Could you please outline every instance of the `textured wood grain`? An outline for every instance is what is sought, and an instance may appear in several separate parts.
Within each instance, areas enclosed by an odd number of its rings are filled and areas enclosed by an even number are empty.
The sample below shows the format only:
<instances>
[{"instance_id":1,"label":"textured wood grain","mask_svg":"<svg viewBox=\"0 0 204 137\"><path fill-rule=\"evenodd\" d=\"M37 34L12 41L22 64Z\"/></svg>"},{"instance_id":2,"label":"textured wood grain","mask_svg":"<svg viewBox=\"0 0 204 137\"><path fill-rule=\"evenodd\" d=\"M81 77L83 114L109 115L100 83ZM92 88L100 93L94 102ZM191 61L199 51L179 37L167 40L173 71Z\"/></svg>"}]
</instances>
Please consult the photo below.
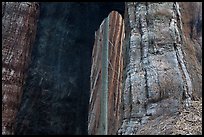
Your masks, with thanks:
<instances>
[{"instance_id":1,"label":"textured wood grain","mask_svg":"<svg viewBox=\"0 0 204 137\"><path fill-rule=\"evenodd\" d=\"M120 124L121 112L121 104L122 84L123 61L122 48L124 36L124 23L122 18L121 15L114 11L109 14L109 45L108 78L108 113L108 134L115 134ZM102 90L102 76L101 72L102 62L102 49L101 51L103 44L104 37L103 39L104 26L104 22L103 22L100 27L98 31L95 34L95 41L93 49L92 57L91 80L90 102L88 103L90 104L89 109L89 134L98 134L100 120L99 122L101 112L100 111L100 98Z\"/></svg>"},{"instance_id":2,"label":"textured wood grain","mask_svg":"<svg viewBox=\"0 0 204 137\"><path fill-rule=\"evenodd\" d=\"M15 119L20 100L22 92L22 87L24 82L25 72L29 61L29 57L31 50L32 45L35 38L36 29L36 25L38 12L38 3L32 2L34 3L28 2L3 2L2 5L2 134L13 134Z\"/></svg>"}]
</instances>

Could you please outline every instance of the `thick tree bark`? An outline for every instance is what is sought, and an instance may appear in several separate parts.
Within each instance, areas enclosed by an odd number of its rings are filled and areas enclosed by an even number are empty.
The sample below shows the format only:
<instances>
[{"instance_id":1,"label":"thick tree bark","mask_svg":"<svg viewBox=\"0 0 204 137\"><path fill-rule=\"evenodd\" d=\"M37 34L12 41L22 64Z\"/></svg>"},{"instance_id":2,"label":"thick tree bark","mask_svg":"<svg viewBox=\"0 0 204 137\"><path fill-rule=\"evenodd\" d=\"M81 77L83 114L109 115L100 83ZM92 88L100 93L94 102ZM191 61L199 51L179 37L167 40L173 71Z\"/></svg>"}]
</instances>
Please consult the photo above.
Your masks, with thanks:
<instances>
[{"instance_id":1,"label":"thick tree bark","mask_svg":"<svg viewBox=\"0 0 204 137\"><path fill-rule=\"evenodd\" d=\"M166 116L172 116L177 115L183 105L187 108L191 105L195 88L192 83L193 81L186 62L190 62L193 60L185 60L184 55L188 52L185 48L187 44L184 35L181 11L179 3L175 2L159 2L157 3L143 2L127 3L127 8L125 16L127 35L126 40L128 44L124 46L127 47L127 57L125 60L125 79L123 95L124 114L122 127L119 131L119 134L170 134L171 130L164 130L159 129L154 131L150 129L144 130L148 133L143 132L142 126L150 124L149 121L153 119L165 122L164 121ZM167 127L173 127L172 123ZM196 76L196 80L200 78ZM141 132L137 132L139 128ZM160 122L154 122L158 124Z\"/></svg>"},{"instance_id":2,"label":"thick tree bark","mask_svg":"<svg viewBox=\"0 0 204 137\"><path fill-rule=\"evenodd\" d=\"M94 48L91 56L92 47L94 42L94 32L98 27L102 20L107 16L110 11L115 10L123 13L123 3L119 4L109 3L110 4L96 3L42 3L40 20L38 24L37 38L35 38L39 7L38 3L34 2L2 2L2 134L14 134L14 127L17 134L87 134L87 125L89 134L101 134L99 130L103 128L104 123L108 124L106 130L106 134L170 134L170 130L164 130L160 128L152 128L152 125L166 124L165 127L171 127L174 120L175 116L183 104L188 108L193 99L202 96L202 11L202 4L194 2L193 3L161 2L152 3L146 2L131 2L126 4L125 24L118 13L114 12L109 16L109 39L108 41L103 37L104 26L103 22L100 28L96 33ZM108 74L101 74L102 61L101 44L109 42L109 49ZM108 77L108 107L108 111L100 112L100 102L106 103L101 95L103 76ZM36 44L32 54L32 60L30 60L30 55L34 39ZM124 60L124 80L122 80L123 70L123 57L122 53L125 53ZM88 107L89 89L91 90L89 105L89 120L88 117ZM164 121L168 115L171 117L170 124ZM25 84L23 97L21 97L26 75L28 76ZM123 43L124 33L124 23L125 25L125 40ZM28 64L31 61L30 67L27 72ZM22 106L18 109L20 101ZM102 108L106 104L101 104ZM104 118L100 115L108 116ZM89 88L89 80L91 84Z\"/></svg>"},{"instance_id":3,"label":"thick tree bark","mask_svg":"<svg viewBox=\"0 0 204 137\"><path fill-rule=\"evenodd\" d=\"M90 80L91 84L89 106L89 122L88 129L90 135L99 134L105 133L100 130L104 131L104 126L102 126L104 123L108 124L107 134L116 134L117 130L120 125L121 112L121 105L122 87L123 65L123 55L122 48L124 37L124 21L121 15L118 12L114 11L108 15L109 21L109 28L107 28L105 21L101 24L99 30L95 34L95 41L92 54L92 61L91 76ZM105 99L103 93L104 92L102 87L104 83L103 78L108 76L108 84L105 86L108 86L108 100L107 102L108 112L104 112L104 109L100 107L105 107ZM108 43L108 49L109 53L105 59L103 55L102 46L106 46L102 43ZM108 59L108 74L101 71L104 69L103 61ZM103 34L106 28L108 31L109 39L105 38ZM105 122L104 115L107 115L107 122Z\"/></svg>"},{"instance_id":4,"label":"thick tree bark","mask_svg":"<svg viewBox=\"0 0 204 137\"><path fill-rule=\"evenodd\" d=\"M30 55L31 48L35 38L36 29L36 25L38 12L38 3L32 2L3 2L2 5L2 134L14 134L14 126L16 115L20 100L22 92L22 88L24 81L26 68L27 68Z\"/></svg>"},{"instance_id":5,"label":"thick tree bark","mask_svg":"<svg viewBox=\"0 0 204 137\"><path fill-rule=\"evenodd\" d=\"M181 18L183 26L182 33L184 39L184 43L182 48L184 52L184 61L186 64L187 69L192 81L193 92L192 94L194 99L196 99L202 97L202 4L199 2L179 2L180 10L181 14Z\"/></svg>"}]
</instances>

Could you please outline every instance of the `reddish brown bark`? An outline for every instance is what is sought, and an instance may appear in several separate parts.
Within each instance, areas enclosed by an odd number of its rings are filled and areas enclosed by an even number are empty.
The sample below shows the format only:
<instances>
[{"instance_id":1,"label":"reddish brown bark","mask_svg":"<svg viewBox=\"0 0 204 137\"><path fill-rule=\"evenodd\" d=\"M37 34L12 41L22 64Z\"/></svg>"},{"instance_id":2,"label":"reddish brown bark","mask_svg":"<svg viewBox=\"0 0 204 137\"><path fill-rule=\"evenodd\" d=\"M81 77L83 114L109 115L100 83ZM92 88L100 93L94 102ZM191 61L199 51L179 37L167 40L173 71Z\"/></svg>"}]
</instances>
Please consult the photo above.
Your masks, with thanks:
<instances>
[{"instance_id":1,"label":"reddish brown bark","mask_svg":"<svg viewBox=\"0 0 204 137\"><path fill-rule=\"evenodd\" d=\"M20 100L22 92L22 87L24 82L25 72L29 61L29 57L31 50L31 48L35 38L38 10L38 3L34 2L3 2L2 5L2 134L14 134L14 124L16 115Z\"/></svg>"},{"instance_id":2,"label":"reddish brown bark","mask_svg":"<svg viewBox=\"0 0 204 137\"><path fill-rule=\"evenodd\" d=\"M184 58L186 65L188 71L190 75L192 81L193 91L192 96L193 94L193 98L197 100L197 99L202 97L202 24L202 3L198 2L180 2L179 5L180 5L182 21L183 25L183 29L182 33L184 38L184 44L183 48L184 54Z\"/></svg>"},{"instance_id":3,"label":"reddish brown bark","mask_svg":"<svg viewBox=\"0 0 204 137\"><path fill-rule=\"evenodd\" d=\"M122 45L124 37L124 22L121 16L121 15L114 11L110 13L109 18L109 53L108 84L108 120L108 134L116 134L118 127L119 129L121 114L121 107L120 109L121 104L122 82L123 60L122 49ZM102 55L101 49L102 51L103 41L104 24L103 22L100 28L96 33L95 42L92 55L91 81L91 90L89 114L89 134L98 134L99 129L100 117L100 102L102 79L101 71L102 57L101 59Z\"/></svg>"}]
</instances>

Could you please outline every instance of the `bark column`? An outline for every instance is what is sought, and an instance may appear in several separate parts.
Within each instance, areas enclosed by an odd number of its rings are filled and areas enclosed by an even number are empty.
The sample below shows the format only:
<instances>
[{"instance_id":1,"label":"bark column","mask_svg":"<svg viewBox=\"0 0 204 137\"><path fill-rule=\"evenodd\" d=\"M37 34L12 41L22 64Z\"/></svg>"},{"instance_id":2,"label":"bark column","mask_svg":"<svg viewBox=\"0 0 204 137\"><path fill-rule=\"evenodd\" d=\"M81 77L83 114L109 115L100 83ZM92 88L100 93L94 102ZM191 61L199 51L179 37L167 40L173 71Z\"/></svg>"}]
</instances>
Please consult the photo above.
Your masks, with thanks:
<instances>
[{"instance_id":1,"label":"bark column","mask_svg":"<svg viewBox=\"0 0 204 137\"><path fill-rule=\"evenodd\" d=\"M89 112L89 116L88 127L89 135L102 134L115 135L120 125L122 108L121 109L122 95L122 89L123 67L123 52L124 28L124 21L121 15L117 11L112 11L108 17L108 22L103 21L99 29L95 33L95 41L92 54L92 63L90 81L90 89ZM108 48L108 52L103 52L104 48ZM103 125L107 124L107 129L104 130ZM106 30L108 30L108 34L106 36L104 35ZM108 92L104 98L104 91ZM104 69L106 71L104 74ZM107 120L105 123L105 119ZM104 45L109 45L107 46Z\"/></svg>"},{"instance_id":2,"label":"bark column","mask_svg":"<svg viewBox=\"0 0 204 137\"><path fill-rule=\"evenodd\" d=\"M37 18L38 12L38 3L34 2L3 2L2 5L2 134L14 134L14 127L15 119L20 100L22 92L22 87L24 82L25 74L26 69L28 65L30 52L31 52L31 48L35 38Z\"/></svg>"},{"instance_id":3,"label":"bark column","mask_svg":"<svg viewBox=\"0 0 204 137\"><path fill-rule=\"evenodd\" d=\"M100 131L101 133L99 134L103 134L107 135L108 127L108 120L107 122L108 116L108 55L109 41L109 37L108 33L109 27L109 17L105 19L105 23L104 36L104 41L102 49L102 89L101 104L101 108L100 106L101 114L100 118L101 120L100 124L101 128L100 126L101 131Z\"/></svg>"}]
</instances>

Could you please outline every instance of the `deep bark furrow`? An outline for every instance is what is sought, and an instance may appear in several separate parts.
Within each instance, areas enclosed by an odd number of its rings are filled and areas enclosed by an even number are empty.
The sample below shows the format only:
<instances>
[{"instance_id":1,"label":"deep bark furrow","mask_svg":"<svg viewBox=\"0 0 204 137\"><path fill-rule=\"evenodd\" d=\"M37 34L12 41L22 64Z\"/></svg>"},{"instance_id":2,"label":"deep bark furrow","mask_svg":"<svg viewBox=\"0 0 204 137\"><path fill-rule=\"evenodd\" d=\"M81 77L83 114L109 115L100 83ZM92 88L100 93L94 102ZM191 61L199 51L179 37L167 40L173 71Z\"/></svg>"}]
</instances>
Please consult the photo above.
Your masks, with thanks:
<instances>
[{"instance_id":1,"label":"deep bark furrow","mask_svg":"<svg viewBox=\"0 0 204 137\"><path fill-rule=\"evenodd\" d=\"M176 3L168 3L162 2L156 3L138 2L134 3L128 4L128 17L130 26L130 30L126 29L130 35L128 41L130 42L129 47L127 50L127 60L130 60L125 65L126 69L125 73L127 77L125 77L126 82L124 88L123 100L125 109L124 110L125 115L123 118L123 123L119 132L119 134L135 134L140 126L146 123L150 119L154 119L164 115L174 115L182 104L182 94L192 90L191 84L191 80L185 67L181 45L178 47L183 41L181 37L182 33L182 28L179 15L179 5ZM131 112L127 109L129 103L126 102L131 102L132 108ZM128 113L132 114L129 121L126 120ZM135 12L129 12L133 9L132 6L135 6ZM131 76L131 80L129 80L129 75ZM129 87L131 87L131 91L129 91ZM131 96L127 95L131 92ZM175 44L177 47L173 48ZM133 123L135 123L133 127Z\"/></svg>"}]
</instances>

